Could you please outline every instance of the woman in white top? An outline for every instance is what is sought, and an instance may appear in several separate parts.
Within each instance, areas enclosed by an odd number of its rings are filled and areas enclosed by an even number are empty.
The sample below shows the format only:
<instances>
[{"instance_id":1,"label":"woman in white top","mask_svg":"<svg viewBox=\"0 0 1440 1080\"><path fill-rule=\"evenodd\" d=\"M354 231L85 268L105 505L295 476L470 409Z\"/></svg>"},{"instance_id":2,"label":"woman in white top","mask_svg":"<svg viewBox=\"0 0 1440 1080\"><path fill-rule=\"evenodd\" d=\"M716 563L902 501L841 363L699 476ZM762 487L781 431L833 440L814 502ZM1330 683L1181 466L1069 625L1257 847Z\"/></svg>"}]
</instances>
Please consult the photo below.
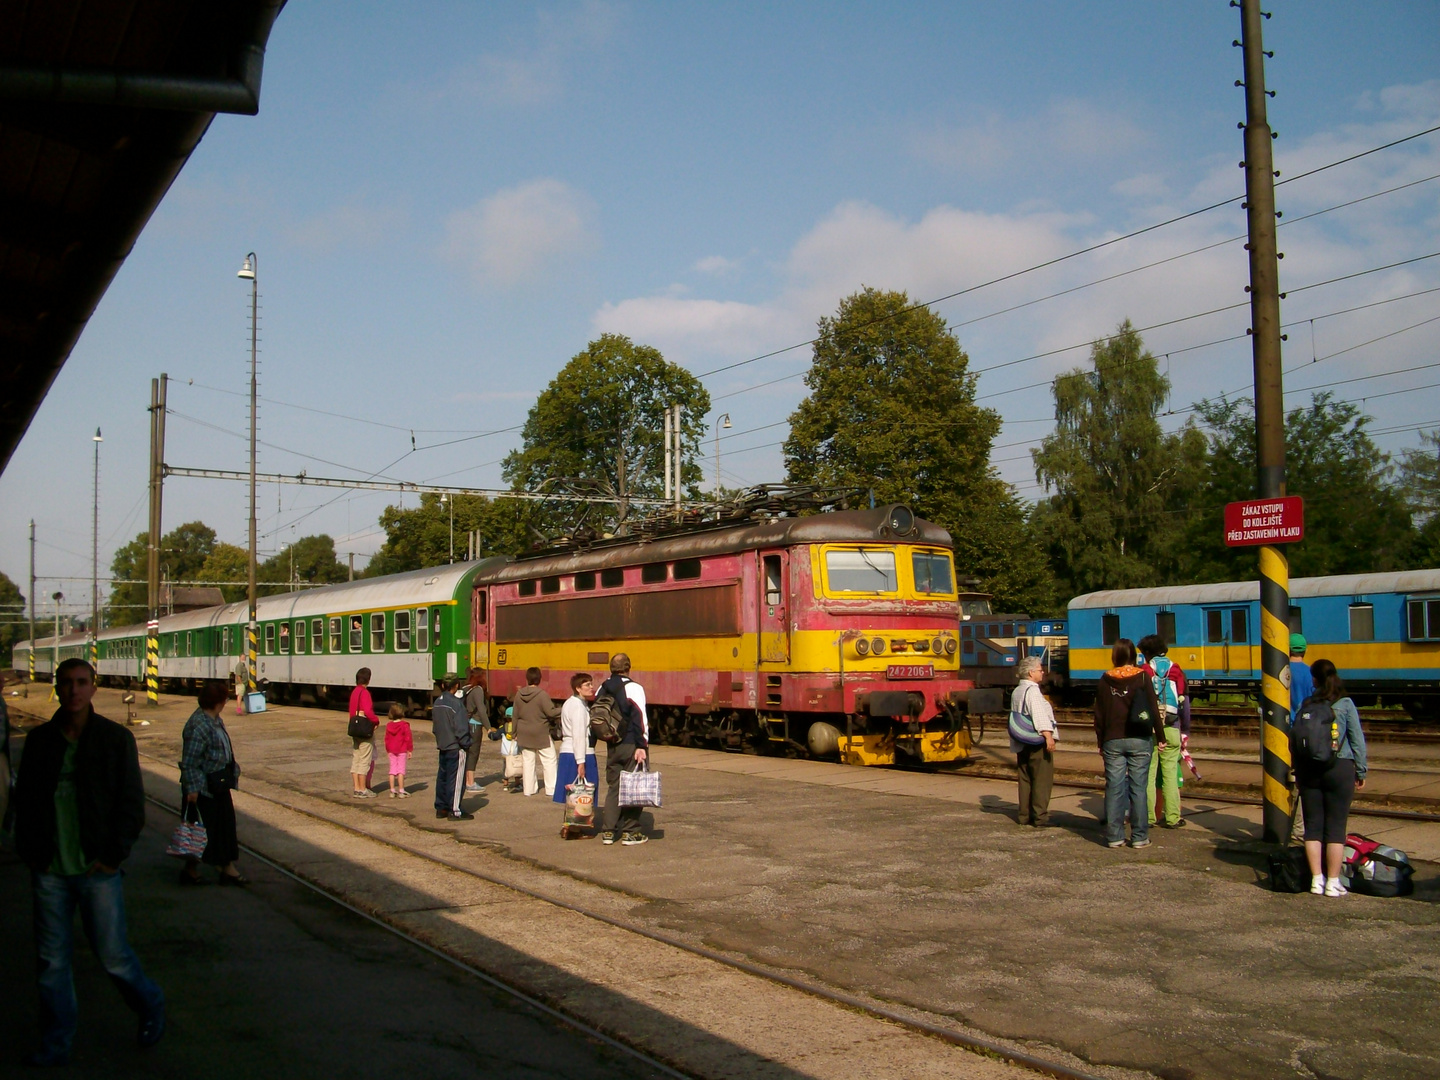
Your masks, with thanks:
<instances>
[{"instance_id":1,"label":"woman in white top","mask_svg":"<svg viewBox=\"0 0 1440 1080\"><path fill-rule=\"evenodd\" d=\"M599 772L589 728L589 708L587 702L594 696L594 680L589 674L579 673L571 677L572 695L563 703L561 711L561 742L553 800L564 805L567 793L577 780L584 780L593 786L597 783Z\"/></svg>"},{"instance_id":2,"label":"woman in white top","mask_svg":"<svg viewBox=\"0 0 1440 1080\"><path fill-rule=\"evenodd\" d=\"M1054 773L1054 746L1058 734L1052 708L1039 687L1045 675L1040 657L1026 656L1017 665L1018 685L1011 699L1010 748L1016 754L1019 786L1019 810L1017 819L1020 824L1041 827L1048 826L1048 809Z\"/></svg>"}]
</instances>

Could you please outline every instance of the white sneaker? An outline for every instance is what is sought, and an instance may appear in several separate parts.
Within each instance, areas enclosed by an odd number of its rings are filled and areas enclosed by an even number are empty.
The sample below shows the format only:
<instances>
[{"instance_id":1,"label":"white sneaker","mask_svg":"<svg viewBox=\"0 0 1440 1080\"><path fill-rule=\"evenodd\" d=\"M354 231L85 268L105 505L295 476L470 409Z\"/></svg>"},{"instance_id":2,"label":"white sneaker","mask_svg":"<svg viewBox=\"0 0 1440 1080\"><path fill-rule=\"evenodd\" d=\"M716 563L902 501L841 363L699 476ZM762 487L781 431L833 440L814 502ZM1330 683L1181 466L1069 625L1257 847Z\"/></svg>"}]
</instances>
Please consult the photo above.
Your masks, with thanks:
<instances>
[{"instance_id":1,"label":"white sneaker","mask_svg":"<svg viewBox=\"0 0 1440 1080\"><path fill-rule=\"evenodd\" d=\"M1339 878L1327 879L1325 884L1324 895L1328 897L1341 897L1348 894L1348 890Z\"/></svg>"},{"instance_id":2,"label":"white sneaker","mask_svg":"<svg viewBox=\"0 0 1440 1080\"><path fill-rule=\"evenodd\" d=\"M1325 879L1323 875L1313 875L1310 892L1316 895L1322 895L1325 891Z\"/></svg>"}]
</instances>

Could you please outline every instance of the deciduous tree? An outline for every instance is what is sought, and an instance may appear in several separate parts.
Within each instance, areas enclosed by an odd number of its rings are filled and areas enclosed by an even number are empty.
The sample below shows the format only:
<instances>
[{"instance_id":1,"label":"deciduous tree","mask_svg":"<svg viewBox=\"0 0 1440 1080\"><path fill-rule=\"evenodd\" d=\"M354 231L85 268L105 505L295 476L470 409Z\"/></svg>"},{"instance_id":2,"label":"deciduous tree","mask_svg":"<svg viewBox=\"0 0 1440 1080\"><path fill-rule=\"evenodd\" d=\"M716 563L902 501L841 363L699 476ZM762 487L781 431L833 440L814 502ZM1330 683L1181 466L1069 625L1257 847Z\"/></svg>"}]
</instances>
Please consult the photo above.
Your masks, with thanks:
<instances>
[{"instance_id":1,"label":"deciduous tree","mask_svg":"<svg viewBox=\"0 0 1440 1080\"><path fill-rule=\"evenodd\" d=\"M0 572L0 664L8 668L13 663L11 658L14 642L29 637L27 620L26 599L17 586L6 574Z\"/></svg>"},{"instance_id":2,"label":"deciduous tree","mask_svg":"<svg viewBox=\"0 0 1440 1080\"><path fill-rule=\"evenodd\" d=\"M148 593L148 558L149 536L147 532L138 535L134 540L118 549L112 561L111 570L114 577L131 582L113 584L105 618L108 625L126 625L144 621L147 615ZM201 521L185 523L161 537L160 559L162 580L178 581L195 580L216 545L216 532Z\"/></svg>"},{"instance_id":3,"label":"deciduous tree","mask_svg":"<svg viewBox=\"0 0 1440 1080\"><path fill-rule=\"evenodd\" d=\"M364 568L363 576L368 577L447 564L450 560L450 505L441 502L439 494L422 494L419 506L410 510L391 505L383 512L380 523L387 533L387 541ZM454 524L457 562L465 558L468 532L479 531L482 556L519 554L530 546L529 523L533 508L531 504L511 499L492 500L477 496L454 496Z\"/></svg>"},{"instance_id":4,"label":"deciduous tree","mask_svg":"<svg viewBox=\"0 0 1440 1080\"><path fill-rule=\"evenodd\" d=\"M790 482L873 489L877 502L905 502L923 517L944 526L955 540L957 573L978 578L1000 607L1042 609L1050 604L1047 569L1031 544L1022 507L989 463L990 446L1002 423L997 413L975 402L976 377L969 369L969 359L941 317L927 307L914 305L905 293L867 288L843 300L835 316L821 319L806 384L810 392L793 413L784 452Z\"/></svg>"}]
</instances>

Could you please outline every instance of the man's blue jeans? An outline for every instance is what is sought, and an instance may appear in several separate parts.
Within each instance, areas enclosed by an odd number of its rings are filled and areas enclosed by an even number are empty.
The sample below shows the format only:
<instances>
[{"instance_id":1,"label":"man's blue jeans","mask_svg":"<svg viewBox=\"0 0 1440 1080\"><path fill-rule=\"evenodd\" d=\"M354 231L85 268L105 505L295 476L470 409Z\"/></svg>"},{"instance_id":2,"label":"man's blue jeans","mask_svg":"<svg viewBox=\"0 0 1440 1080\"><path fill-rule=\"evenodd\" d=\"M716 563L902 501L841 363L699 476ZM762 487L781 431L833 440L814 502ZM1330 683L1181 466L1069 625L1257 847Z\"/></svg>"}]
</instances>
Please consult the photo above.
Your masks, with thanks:
<instances>
[{"instance_id":1,"label":"man's blue jeans","mask_svg":"<svg viewBox=\"0 0 1440 1080\"><path fill-rule=\"evenodd\" d=\"M1105 802L1106 812L1106 843L1124 842L1125 838L1125 818L1128 810L1131 823L1131 844L1148 839L1148 823L1147 791L1153 743L1150 738L1125 738L1105 742L1102 747L1106 776Z\"/></svg>"},{"instance_id":2,"label":"man's blue jeans","mask_svg":"<svg viewBox=\"0 0 1440 1080\"><path fill-rule=\"evenodd\" d=\"M77 1005L72 972L75 911L78 905L84 930L92 948L129 1007L144 1018L163 1006L165 1000L159 987L146 976L127 938L122 873L67 876L47 872L32 874L34 925L44 1050L68 1055L77 1025Z\"/></svg>"}]
</instances>

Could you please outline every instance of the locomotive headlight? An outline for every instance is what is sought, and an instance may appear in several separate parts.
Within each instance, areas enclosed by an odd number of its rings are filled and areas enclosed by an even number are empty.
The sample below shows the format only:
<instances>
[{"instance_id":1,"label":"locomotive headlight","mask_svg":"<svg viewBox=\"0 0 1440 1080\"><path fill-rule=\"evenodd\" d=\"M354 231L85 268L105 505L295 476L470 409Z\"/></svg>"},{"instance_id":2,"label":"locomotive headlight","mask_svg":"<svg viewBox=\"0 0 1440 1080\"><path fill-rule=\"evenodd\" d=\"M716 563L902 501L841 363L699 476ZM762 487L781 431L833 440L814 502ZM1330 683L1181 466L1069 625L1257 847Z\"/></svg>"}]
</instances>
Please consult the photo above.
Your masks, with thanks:
<instances>
[{"instance_id":1,"label":"locomotive headlight","mask_svg":"<svg viewBox=\"0 0 1440 1080\"><path fill-rule=\"evenodd\" d=\"M886 646L884 639L877 637L871 641L870 648L876 656L881 655L885 652Z\"/></svg>"},{"instance_id":2,"label":"locomotive headlight","mask_svg":"<svg viewBox=\"0 0 1440 1080\"><path fill-rule=\"evenodd\" d=\"M945 647L944 641L937 637L932 643L932 651L937 655L941 655Z\"/></svg>"},{"instance_id":3,"label":"locomotive headlight","mask_svg":"<svg viewBox=\"0 0 1440 1080\"><path fill-rule=\"evenodd\" d=\"M957 643L953 638L945 640L944 648L946 655L953 656L957 651Z\"/></svg>"},{"instance_id":4,"label":"locomotive headlight","mask_svg":"<svg viewBox=\"0 0 1440 1080\"><path fill-rule=\"evenodd\" d=\"M867 639L859 638L855 644L855 648L858 655L862 657L866 656L870 651L870 643Z\"/></svg>"}]
</instances>

